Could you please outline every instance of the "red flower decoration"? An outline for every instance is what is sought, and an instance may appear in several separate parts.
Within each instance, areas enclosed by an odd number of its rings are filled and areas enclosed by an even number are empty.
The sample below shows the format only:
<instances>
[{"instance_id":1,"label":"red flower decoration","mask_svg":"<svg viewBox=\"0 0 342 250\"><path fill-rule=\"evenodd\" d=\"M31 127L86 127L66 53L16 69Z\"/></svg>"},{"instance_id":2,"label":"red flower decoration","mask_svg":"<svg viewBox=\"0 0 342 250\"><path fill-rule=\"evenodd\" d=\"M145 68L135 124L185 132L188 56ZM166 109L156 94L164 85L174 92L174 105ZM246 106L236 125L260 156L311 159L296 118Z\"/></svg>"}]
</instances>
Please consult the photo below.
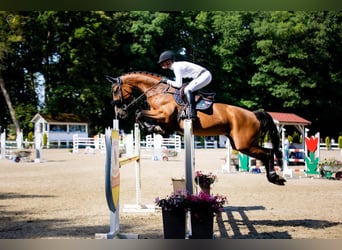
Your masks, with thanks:
<instances>
[{"instance_id":1,"label":"red flower decoration","mask_svg":"<svg viewBox=\"0 0 342 250\"><path fill-rule=\"evenodd\" d=\"M311 152L315 152L317 148L318 144L318 137L311 136L310 138L306 137L305 140L307 147L308 151Z\"/></svg>"}]
</instances>

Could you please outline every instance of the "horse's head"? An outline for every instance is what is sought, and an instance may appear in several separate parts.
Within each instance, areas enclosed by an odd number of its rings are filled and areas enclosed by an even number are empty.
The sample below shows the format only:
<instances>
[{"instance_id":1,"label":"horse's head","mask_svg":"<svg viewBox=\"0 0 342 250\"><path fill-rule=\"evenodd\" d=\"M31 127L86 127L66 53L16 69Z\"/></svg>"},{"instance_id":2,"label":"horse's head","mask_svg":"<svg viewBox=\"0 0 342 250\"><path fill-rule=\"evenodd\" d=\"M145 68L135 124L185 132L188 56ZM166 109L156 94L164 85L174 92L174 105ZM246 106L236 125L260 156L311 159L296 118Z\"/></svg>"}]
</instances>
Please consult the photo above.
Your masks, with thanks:
<instances>
[{"instance_id":1,"label":"horse's head","mask_svg":"<svg viewBox=\"0 0 342 250\"><path fill-rule=\"evenodd\" d=\"M155 98L148 99L152 97L164 92L165 88L161 90L158 88L162 78L159 76L150 73L142 72L132 72L123 75L119 77L114 77L106 76L107 80L112 83L112 105L117 116L123 119L128 116L128 108L130 108L134 105L138 105L140 110L142 108L141 101L144 101L144 106L147 102L151 105L154 105L148 102ZM146 102L146 96L148 100Z\"/></svg>"},{"instance_id":2,"label":"horse's head","mask_svg":"<svg viewBox=\"0 0 342 250\"><path fill-rule=\"evenodd\" d=\"M112 83L112 101L111 103L114 109L115 113L118 117L118 118L125 119L128 115L127 109L127 105L126 105L128 101L132 97L131 92L132 94L132 89L128 86L123 87L122 82L120 77L116 77L106 76L107 80Z\"/></svg>"}]
</instances>

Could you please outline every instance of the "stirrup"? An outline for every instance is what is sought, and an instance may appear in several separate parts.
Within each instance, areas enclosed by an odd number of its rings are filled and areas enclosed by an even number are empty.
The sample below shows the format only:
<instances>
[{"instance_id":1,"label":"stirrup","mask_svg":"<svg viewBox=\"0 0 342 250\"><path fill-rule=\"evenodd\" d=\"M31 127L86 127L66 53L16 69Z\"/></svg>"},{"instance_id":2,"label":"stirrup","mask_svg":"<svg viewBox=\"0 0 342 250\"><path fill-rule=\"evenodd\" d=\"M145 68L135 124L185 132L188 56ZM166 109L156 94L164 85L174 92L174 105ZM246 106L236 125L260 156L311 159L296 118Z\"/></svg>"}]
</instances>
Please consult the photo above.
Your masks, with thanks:
<instances>
[{"instance_id":1,"label":"stirrup","mask_svg":"<svg viewBox=\"0 0 342 250\"><path fill-rule=\"evenodd\" d=\"M188 117L185 111L186 110L182 110L179 116L181 120L182 119L187 119Z\"/></svg>"},{"instance_id":2,"label":"stirrup","mask_svg":"<svg viewBox=\"0 0 342 250\"><path fill-rule=\"evenodd\" d=\"M196 113L197 112L190 112L188 116L190 120L191 118L193 120L198 119L198 117Z\"/></svg>"},{"instance_id":3,"label":"stirrup","mask_svg":"<svg viewBox=\"0 0 342 250\"><path fill-rule=\"evenodd\" d=\"M192 110L190 108L186 109L186 115L185 113L186 119L190 119L193 120L198 119L197 115L197 111L196 110Z\"/></svg>"}]
</instances>

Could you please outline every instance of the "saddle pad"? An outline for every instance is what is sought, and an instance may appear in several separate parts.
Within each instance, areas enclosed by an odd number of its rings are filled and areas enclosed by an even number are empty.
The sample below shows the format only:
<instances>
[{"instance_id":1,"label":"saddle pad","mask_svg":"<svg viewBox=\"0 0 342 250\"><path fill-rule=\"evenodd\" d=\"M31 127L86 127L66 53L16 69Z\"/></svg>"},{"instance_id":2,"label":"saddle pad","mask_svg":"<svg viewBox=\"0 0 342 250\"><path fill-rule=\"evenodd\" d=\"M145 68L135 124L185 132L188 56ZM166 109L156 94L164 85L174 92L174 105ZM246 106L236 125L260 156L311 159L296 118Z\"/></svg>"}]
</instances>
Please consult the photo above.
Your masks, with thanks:
<instances>
[{"instance_id":1,"label":"saddle pad","mask_svg":"<svg viewBox=\"0 0 342 250\"><path fill-rule=\"evenodd\" d=\"M199 110L206 110L212 107L213 102L208 100L203 99L200 95L199 97L201 98L194 98L199 100L196 101L196 109ZM185 104L180 94L180 90L178 89L177 89L174 94L174 98L177 103L177 104L182 106L185 105Z\"/></svg>"},{"instance_id":2,"label":"saddle pad","mask_svg":"<svg viewBox=\"0 0 342 250\"><path fill-rule=\"evenodd\" d=\"M196 103L196 109L199 110L206 110L210 108L213 103L210 101L205 100L201 99Z\"/></svg>"}]
</instances>

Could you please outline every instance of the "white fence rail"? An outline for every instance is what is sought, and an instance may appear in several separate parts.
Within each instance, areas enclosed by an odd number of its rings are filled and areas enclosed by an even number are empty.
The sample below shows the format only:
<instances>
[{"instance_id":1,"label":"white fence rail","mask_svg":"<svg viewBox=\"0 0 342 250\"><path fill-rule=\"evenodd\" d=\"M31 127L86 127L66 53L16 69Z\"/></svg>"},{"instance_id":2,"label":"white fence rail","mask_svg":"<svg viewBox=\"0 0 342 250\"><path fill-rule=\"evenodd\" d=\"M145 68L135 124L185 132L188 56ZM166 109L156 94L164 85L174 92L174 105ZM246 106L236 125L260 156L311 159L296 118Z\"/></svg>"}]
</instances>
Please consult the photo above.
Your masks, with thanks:
<instances>
[{"instance_id":1,"label":"white fence rail","mask_svg":"<svg viewBox=\"0 0 342 250\"><path fill-rule=\"evenodd\" d=\"M338 148L338 143L331 143L329 148L328 149L329 150L340 150L339 146ZM325 143L320 143L320 149L327 149L327 148Z\"/></svg>"},{"instance_id":2,"label":"white fence rail","mask_svg":"<svg viewBox=\"0 0 342 250\"><path fill-rule=\"evenodd\" d=\"M105 151L105 136L101 134L100 136L96 136L92 138L86 138L78 137L78 135L76 133L73 137L73 153L78 153L79 147L84 147L91 150L96 150L100 149L103 154Z\"/></svg>"},{"instance_id":3,"label":"white fence rail","mask_svg":"<svg viewBox=\"0 0 342 250\"><path fill-rule=\"evenodd\" d=\"M161 147L166 147L170 149L174 149L177 152L181 152L181 136L177 135L173 136L175 137L163 138ZM145 145L144 145L146 149L148 149L152 150L154 147L154 137L151 135L147 135L146 138Z\"/></svg>"},{"instance_id":4,"label":"white fence rail","mask_svg":"<svg viewBox=\"0 0 342 250\"><path fill-rule=\"evenodd\" d=\"M210 140L204 140L204 148L217 148L218 146L217 140L212 140L214 141Z\"/></svg>"}]
</instances>

